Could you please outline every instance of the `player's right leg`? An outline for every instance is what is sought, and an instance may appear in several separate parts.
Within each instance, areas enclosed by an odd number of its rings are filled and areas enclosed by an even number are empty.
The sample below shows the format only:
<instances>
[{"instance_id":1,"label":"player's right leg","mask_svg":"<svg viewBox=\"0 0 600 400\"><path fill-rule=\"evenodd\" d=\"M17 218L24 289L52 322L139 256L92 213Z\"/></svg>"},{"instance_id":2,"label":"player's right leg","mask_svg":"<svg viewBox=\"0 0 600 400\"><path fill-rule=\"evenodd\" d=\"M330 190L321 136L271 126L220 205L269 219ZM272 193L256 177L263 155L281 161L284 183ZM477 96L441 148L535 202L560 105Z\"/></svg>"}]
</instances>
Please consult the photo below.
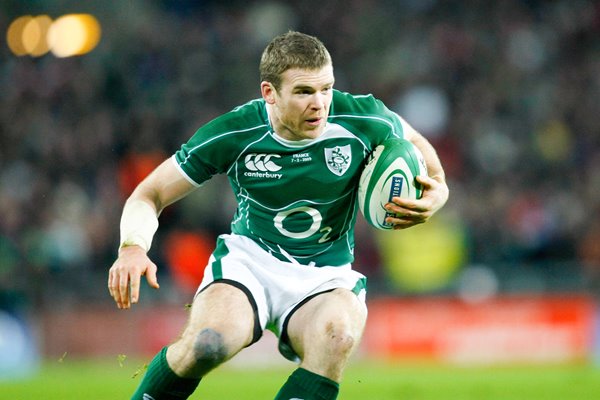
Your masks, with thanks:
<instances>
[{"instance_id":1,"label":"player's right leg","mask_svg":"<svg viewBox=\"0 0 600 400\"><path fill-rule=\"evenodd\" d=\"M236 287L226 283L215 282L199 294L194 301L188 323L179 340L170 346L167 352L167 360L175 373L181 376L193 378L201 377L223 362L229 359L245 347L250 344L253 338L255 318L253 310L245 293Z\"/></svg>"},{"instance_id":2,"label":"player's right leg","mask_svg":"<svg viewBox=\"0 0 600 400\"><path fill-rule=\"evenodd\" d=\"M131 400L166 400L187 399L194 391L202 377L211 370L232 357L255 339L255 313L246 293L239 288L228 283L215 282L198 294L194 300L186 327L177 341L160 352L151 362L142 382L133 396Z\"/></svg>"}]
</instances>

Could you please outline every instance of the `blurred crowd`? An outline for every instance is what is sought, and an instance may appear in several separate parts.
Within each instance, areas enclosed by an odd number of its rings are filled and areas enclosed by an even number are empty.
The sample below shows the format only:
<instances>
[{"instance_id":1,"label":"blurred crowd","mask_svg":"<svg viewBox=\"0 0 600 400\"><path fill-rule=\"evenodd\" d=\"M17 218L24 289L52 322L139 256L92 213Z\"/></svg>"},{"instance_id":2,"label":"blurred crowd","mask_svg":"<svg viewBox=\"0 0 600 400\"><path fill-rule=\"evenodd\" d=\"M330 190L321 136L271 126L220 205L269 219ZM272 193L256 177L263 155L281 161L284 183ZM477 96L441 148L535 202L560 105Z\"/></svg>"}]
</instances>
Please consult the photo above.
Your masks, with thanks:
<instances>
[{"instance_id":1,"label":"blurred crowd","mask_svg":"<svg viewBox=\"0 0 600 400\"><path fill-rule=\"evenodd\" d=\"M262 49L271 37L292 28L318 36L332 52L338 89L355 93L372 93L404 117L434 143L447 170L452 197L443 213L461 229L464 265L558 265L593 281L600 272L600 2L588 0L455 1L429 0L170 1L79 2L50 1L4 2L0 7L0 26L4 30L12 19L24 14L57 16L72 11L94 13L102 25L102 41L92 54L60 60L50 55L37 58L13 56L4 45L0 53L0 294L21 293L32 303L63 290L106 290L104 280L89 284L89 276L103 276L116 256L120 211L124 201L137 182L158 163L175 151L201 124L243 102L259 96L258 62ZM234 202L224 177L216 177L194 195L164 212L156 242L166 243L176 231L189 230L210 239L227 230ZM384 278L377 240L362 223L357 227L357 268L370 275ZM181 248L157 245L151 250L159 264L167 264ZM65 285L55 277L74 279Z\"/></svg>"}]
</instances>

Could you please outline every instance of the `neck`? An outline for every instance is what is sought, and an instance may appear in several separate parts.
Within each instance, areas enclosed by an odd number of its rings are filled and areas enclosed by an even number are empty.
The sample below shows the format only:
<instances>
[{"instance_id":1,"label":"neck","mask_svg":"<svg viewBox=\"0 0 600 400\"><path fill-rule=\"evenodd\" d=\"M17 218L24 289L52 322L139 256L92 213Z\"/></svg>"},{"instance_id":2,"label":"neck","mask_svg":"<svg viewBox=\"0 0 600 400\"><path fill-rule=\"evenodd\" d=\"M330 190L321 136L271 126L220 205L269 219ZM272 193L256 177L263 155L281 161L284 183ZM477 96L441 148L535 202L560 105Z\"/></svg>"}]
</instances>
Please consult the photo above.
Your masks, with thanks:
<instances>
[{"instance_id":1,"label":"neck","mask_svg":"<svg viewBox=\"0 0 600 400\"><path fill-rule=\"evenodd\" d=\"M293 135L289 135L289 130L283 125L275 115L275 112L271 104L266 104L266 107L268 118L269 123L273 132L279 137L286 140L294 141Z\"/></svg>"}]
</instances>

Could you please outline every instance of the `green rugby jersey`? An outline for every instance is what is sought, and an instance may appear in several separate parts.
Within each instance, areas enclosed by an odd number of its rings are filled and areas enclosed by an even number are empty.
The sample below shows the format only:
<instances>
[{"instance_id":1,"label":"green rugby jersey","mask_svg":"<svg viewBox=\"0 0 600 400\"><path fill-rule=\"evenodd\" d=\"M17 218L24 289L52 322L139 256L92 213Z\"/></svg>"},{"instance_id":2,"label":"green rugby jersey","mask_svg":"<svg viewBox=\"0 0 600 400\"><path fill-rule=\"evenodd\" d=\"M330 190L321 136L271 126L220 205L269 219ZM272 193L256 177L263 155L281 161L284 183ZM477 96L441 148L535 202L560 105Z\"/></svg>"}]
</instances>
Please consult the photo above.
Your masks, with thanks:
<instances>
[{"instance_id":1,"label":"green rugby jersey","mask_svg":"<svg viewBox=\"0 0 600 400\"><path fill-rule=\"evenodd\" d=\"M357 210L357 185L367 155L379 144L389 137L404 137L400 117L371 95L355 96L335 90L326 127L320 138L298 141L285 140L274 133L268 119L266 105L263 99L254 100L242 105L204 125L173 155L173 160L187 178L197 186L219 172L227 174L238 205L231 227L233 233L249 237L270 253L285 262L293 259L302 264L337 266L353 262L354 226Z\"/></svg>"}]
</instances>

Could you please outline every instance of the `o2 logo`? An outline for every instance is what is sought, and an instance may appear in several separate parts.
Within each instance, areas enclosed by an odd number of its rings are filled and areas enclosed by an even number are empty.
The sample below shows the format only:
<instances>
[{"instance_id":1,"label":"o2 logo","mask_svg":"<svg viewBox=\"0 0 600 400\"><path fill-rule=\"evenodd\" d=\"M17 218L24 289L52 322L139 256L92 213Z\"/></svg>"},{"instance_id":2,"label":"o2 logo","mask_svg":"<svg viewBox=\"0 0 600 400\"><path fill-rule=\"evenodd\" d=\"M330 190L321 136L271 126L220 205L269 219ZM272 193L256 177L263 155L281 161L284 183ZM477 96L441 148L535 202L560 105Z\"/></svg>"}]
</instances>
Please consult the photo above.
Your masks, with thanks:
<instances>
[{"instance_id":1,"label":"o2 logo","mask_svg":"<svg viewBox=\"0 0 600 400\"><path fill-rule=\"evenodd\" d=\"M279 212L273 219L275 228L284 236L295 239L304 239L309 237L318 232L322 233L322 235L318 241L318 243L322 243L327 242L330 238L330 234L332 230L331 226L321 227L322 220L322 216L318 210L314 208L306 206L303 206ZM293 232L284 228L284 220L294 213L306 213L311 217L312 221L311 225L306 230L298 232Z\"/></svg>"}]
</instances>

